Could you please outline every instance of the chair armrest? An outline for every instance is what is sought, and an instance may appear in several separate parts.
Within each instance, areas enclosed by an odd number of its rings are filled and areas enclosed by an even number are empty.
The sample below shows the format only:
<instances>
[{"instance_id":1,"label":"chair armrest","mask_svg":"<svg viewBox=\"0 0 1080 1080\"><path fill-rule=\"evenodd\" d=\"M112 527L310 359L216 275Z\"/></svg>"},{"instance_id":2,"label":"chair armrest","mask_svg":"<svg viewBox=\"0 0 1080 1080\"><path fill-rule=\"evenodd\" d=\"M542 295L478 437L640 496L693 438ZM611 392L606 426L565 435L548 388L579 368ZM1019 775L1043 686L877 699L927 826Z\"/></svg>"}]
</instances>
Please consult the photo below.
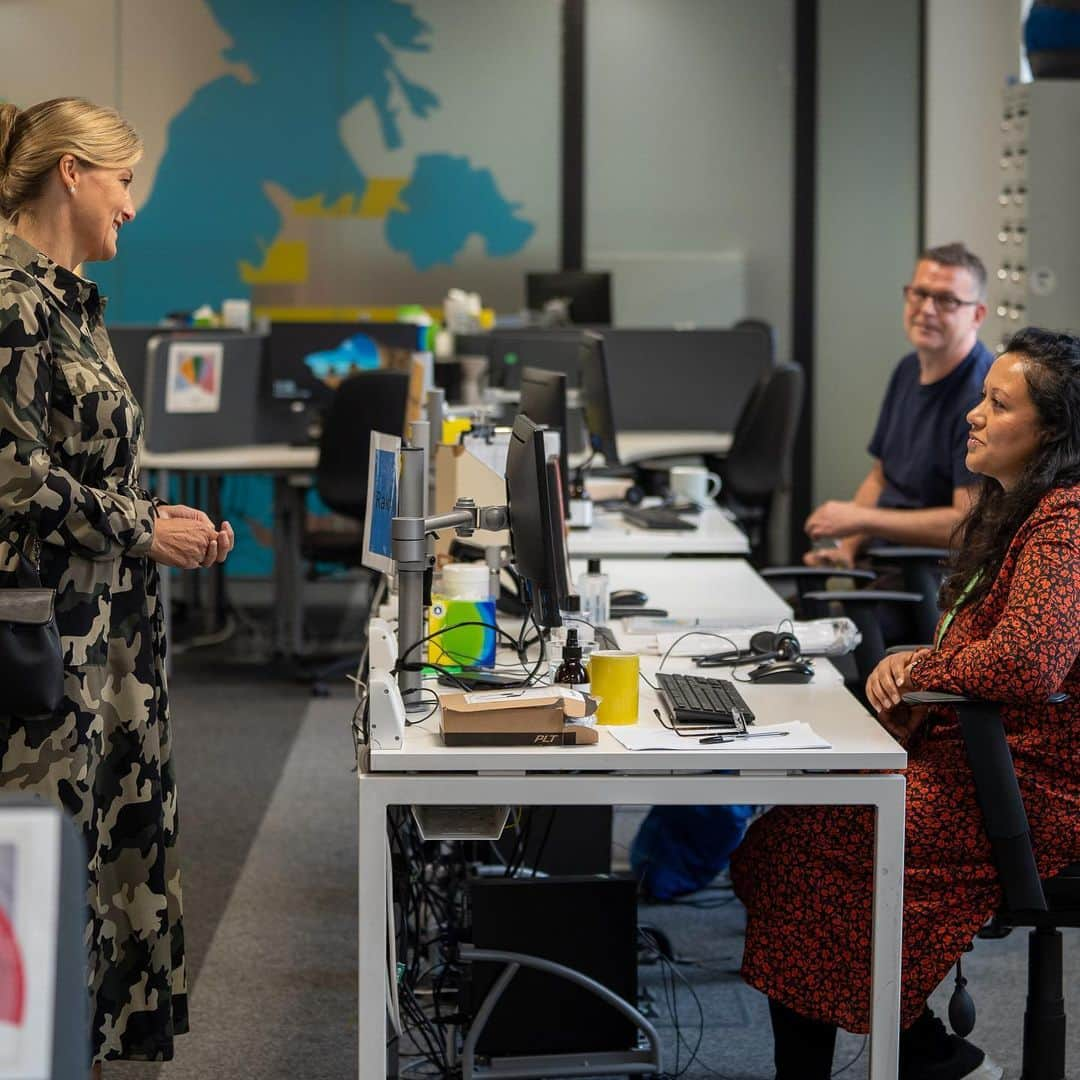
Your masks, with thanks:
<instances>
[{"instance_id":1,"label":"chair armrest","mask_svg":"<svg viewBox=\"0 0 1080 1080\"><path fill-rule=\"evenodd\" d=\"M822 603L834 601L849 605L867 606L882 603L922 603L922 595L913 592L865 589L867 590L816 590L803 594L803 599Z\"/></svg>"},{"instance_id":2,"label":"chair armrest","mask_svg":"<svg viewBox=\"0 0 1080 1080\"><path fill-rule=\"evenodd\" d=\"M935 562L943 562L949 557L950 551L945 548L914 546L877 546L866 549L864 553L871 558L886 561L897 561L920 560Z\"/></svg>"},{"instance_id":3,"label":"chair armrest","mask_svg":"<svg viewBox=\"0 0 1080 1080\"><path fill-rule=\"evenodd\" d=\"M902 695L908 705L948 706L956 709L980 808L992 849L993 859L1004 894L1006 907L1014 911L1025 910L1046 911L1047 905L1032 846L1029 824L998 704L948 693L924 691Z\"/></svg>"},{"instance_id":4,"label":"chair armrest","mask_svg":"<svg viewBox=\"0 0 1080 1080\"><path fill-rule=\"evenodd\" d=\"M798 582L821 582L835 578L846 578L857 581L871 582L879 575L873 570L854 568L849 569L836 567L810 567L802 565L789 565L791 566L769 567L759 571L760 576L766 579L790 579Z\"/></svg>"},{"instance_id":5,"label":"chair armrest","mask_svg":"<svg viewBox=\"0 0 1080 1080\"><path fill-rule=\"evenodd\" d=\"M907 644L899 644L888 647L885 652L887 656L902 652L912 652L925 649L932 649L933 645L926 643L909 643Z\"/></svg>"}]
</instances>

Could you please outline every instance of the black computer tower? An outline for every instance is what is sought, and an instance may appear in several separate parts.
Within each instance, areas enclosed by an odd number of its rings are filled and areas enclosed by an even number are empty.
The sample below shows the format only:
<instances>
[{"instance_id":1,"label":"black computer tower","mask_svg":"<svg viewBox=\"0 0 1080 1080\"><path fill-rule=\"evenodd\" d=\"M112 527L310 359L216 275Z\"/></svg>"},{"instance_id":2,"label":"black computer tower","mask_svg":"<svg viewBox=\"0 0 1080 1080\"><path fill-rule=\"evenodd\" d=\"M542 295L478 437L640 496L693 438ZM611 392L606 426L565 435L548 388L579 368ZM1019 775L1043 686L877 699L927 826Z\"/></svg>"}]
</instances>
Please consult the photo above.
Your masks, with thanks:
<instances>
[{"instance_id":1,"label":"black computer tower","mask_svg":"<svg viewBox=\"0 0 1080 1080\"><path fill-rule=\"evenodd\" d=\"M473 944L478 948L500 949L537 956L575 969L595 979L634 1006L637 995L637 888L635 880L593 876L577 877L476 879L469 887ZM636 1026L627 1018L583 988L555 976L522 967L497 1004L476 1048L485 1057L631 1050L637 1043ZM466 999L473 1015L504 965L492 963L472 963Z\"/></svg>"}]
</instances>

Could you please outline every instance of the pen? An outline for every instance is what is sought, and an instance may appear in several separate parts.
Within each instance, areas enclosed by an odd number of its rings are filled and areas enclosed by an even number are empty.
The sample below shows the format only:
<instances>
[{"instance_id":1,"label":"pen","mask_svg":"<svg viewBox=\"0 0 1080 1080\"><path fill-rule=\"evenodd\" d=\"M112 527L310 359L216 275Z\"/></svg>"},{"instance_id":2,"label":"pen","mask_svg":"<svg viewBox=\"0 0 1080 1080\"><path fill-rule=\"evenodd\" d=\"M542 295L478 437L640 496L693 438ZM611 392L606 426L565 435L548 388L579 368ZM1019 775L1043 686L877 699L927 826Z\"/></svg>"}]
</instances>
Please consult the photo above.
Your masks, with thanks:
<instances>
[{"instance_id":1,"label":"pen","mask_svg":"<svg viewBox=\"0 0 1080 1080\"><path fill-rule=\"evenodd\" d=\"M706 745L726 743L746 739L764 737L781 737L786 736L790 733L786 731L772 731L768 732L759 732L742 734L720 735L714 735L705 737L698 740L700 745Z\"/></svg>"}]
</instances>

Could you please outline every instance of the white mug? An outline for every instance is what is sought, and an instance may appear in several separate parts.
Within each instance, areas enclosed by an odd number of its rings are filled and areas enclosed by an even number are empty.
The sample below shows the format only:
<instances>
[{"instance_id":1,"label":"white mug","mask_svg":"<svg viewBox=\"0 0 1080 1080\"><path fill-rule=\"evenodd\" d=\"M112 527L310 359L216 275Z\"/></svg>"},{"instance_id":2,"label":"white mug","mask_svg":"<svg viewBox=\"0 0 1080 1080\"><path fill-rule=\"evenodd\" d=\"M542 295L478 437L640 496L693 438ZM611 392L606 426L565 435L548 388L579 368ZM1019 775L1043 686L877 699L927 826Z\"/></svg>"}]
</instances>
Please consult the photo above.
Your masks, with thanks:
<instances>
[{"instance_id":1,"label":"white mug","mask_svg":"<svg viewBox=\"0 0 1080 1080\"><path fill-rule=\"evenodd\" d=\"M719 493L722 481L718 475L702 466L673 466L670 471L670 489L676 500L685 500L703 507Z\"/></svg>"}]
</instances>

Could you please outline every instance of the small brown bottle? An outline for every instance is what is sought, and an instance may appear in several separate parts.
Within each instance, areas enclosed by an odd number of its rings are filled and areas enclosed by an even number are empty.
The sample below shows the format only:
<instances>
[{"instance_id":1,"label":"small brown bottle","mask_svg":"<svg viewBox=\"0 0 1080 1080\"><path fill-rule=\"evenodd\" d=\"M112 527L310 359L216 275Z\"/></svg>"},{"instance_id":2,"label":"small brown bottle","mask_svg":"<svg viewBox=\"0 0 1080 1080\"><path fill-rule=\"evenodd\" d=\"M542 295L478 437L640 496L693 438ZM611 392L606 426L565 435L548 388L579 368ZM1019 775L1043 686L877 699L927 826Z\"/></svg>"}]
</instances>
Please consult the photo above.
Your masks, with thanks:
<instances>
[{"instance_id":1,"label":"small brown bottle","mask_svg":"<svg viewBox=\"0 0 1080 1080\"><path fill-rule=\"evenodd\" d=\"M582 650L578 640L578 631L571 627L567 632L566 641L563 648L563 659L556 672L554 678L554 683L574 686L588 683L588 676L582 661Z\"/></svg>"}]
</instances>

